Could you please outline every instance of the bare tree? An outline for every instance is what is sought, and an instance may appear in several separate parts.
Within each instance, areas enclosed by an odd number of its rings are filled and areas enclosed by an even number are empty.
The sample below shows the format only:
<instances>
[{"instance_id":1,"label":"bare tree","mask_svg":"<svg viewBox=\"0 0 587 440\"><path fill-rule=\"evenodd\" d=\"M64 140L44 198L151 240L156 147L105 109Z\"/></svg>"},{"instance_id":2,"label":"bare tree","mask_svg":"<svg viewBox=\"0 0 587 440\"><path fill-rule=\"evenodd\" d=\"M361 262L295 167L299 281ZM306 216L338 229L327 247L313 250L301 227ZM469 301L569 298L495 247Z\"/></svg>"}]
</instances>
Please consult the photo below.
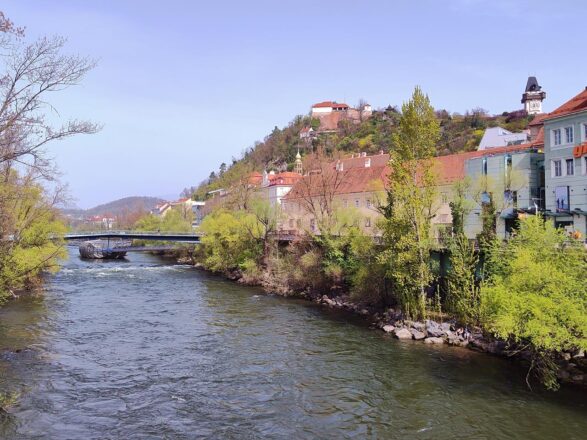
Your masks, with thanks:
<instances>
[{"instance_id":1,"label":"bare tree","mask_svg":"<svg viewBox=\"0 0 587 440\"><path fill-rule=\"evenodd\" d=\"M51 94L78 84L96 62L76 55L66 55L62 53L66 40L60 37L42 38L29 44L25 43L22 31L17 29L1 14L0 19L0 30L3 34L0 44L0 49L3 54L3 72L0 78L0 165L4 179L13 167L32 170L47 180L53 180L55 171L51 163L46 157L44 148L48 143L78 134L96 133L98 126L90 122L73 119L56 126L52 122L59 114L48 100Z\"/></svg>"},{"instance_id":2,"label":"bare tree","mask_svg":"<svg viewBox=\"0 0 587 440\"><path fill-rule=\"evenodd\" d=\"M294 197L298 200L302 208L311 216L315 223L315 230L310 232L320 231L321 234L331 234L336 224L335 212L336 208L336 198L345 182L346 175L343 168L335 164L332 160L318 154L307 166L309 170L308 174L296 185Z\"/></svg>"}]
</instances>

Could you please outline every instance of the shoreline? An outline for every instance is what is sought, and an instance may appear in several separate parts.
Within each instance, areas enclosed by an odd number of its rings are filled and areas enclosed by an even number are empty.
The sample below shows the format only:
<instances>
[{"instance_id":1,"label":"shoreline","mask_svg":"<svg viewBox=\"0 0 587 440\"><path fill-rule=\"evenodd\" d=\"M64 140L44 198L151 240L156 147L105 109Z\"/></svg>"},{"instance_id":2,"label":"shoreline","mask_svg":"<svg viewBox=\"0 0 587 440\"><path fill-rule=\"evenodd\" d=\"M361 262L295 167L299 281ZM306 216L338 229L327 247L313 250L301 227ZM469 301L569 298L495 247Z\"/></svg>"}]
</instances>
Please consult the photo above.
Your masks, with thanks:
<instances>
[{"instance_id":1,"label":"shoreline","mask_svg":"<svg viewBox=\"0 0 587 440\"><path fill-rule=\"evenodd\" d=\"M262 288L266 294L272 294L281 296L285 298L302 299L313 303L320 307L342 310L371 322L370 329L382 331L399 340L410 340L432 345L446 345L464 348L474 351L513 360L522 364L529 364L531 356L530 352L510 347L507 342L485 334L481 328L466 329L458 326L455 320L451 318L440 322L435 320L415 321L403 319L401 312L392 308L382 309L353 302L347 294L332 296L299 292L273 290L259 279L253 280L249 279L245 280L240 274L234 273L230 274L216 273L229 281L248 286ZM561 385L569 385L587 391L587 354L581 350L575 353L559 353L556 360L559 367L557 378ZM202 264L178 259L183 264L191 264L197 269L210 273L215 273L205 268Z\"/></svg>"}]
</instances>

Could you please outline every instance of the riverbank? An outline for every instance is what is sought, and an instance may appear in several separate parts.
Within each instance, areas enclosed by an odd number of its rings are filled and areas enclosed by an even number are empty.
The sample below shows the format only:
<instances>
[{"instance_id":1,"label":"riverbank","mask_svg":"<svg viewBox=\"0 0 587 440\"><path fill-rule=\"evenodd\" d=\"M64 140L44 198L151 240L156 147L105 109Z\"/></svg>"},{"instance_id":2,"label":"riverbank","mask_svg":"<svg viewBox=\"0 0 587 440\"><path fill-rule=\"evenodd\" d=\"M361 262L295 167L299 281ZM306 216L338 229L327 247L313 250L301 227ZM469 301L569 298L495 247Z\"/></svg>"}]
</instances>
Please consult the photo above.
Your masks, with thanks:
<instances>
[{"instance_id":1,"label":"riverbank","mask_svg":"<svg viewBox=\"0 0 587 440\"><path fill-rule=\"evenodd\" d=\"M247 277L237 270L223 275L231 281L249 286L262 287L266 293L309 300L322 307L343 310L361 317L370 323L373 328L391 335L396 339L416 341L426 344L445 344L510 359L525 365L530 369L532 364L532 354L523 347L517 346L496 338L479 328L469 328L461 326L454 319L415 321L404 319L401 312L392 308L383 309L352 301L349 295L342 294L330 295L305 292L296 292L279 285L275 285L267 276L257 277ZM555 360L558 366L557 377L559 383L579 387L587 391L587 357L585 351L557 353ZM190 263L200 270L208 271L203 265L184 259L178 259L183 263ZM530 370L525 382L531 387Z\"/></svg>"}]
</instances>

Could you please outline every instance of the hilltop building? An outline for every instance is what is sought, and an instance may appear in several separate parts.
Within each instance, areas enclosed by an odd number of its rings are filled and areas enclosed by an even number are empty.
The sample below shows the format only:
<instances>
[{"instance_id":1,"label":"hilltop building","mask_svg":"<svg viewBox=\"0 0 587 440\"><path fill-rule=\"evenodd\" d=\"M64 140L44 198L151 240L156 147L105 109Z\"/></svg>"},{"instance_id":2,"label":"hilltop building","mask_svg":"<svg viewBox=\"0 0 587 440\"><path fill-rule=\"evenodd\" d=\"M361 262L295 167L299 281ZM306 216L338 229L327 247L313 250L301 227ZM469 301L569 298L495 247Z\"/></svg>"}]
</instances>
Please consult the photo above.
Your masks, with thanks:
<instances>
[{"instance_id":1,"label":"hilltop building","mask_svg":"<svg viewBox=\"0 0 587 440\"><path fill-rule=\"evenodd\" d=\"M532 76L528 78L524 94L523 93L521 103L524 104L524 108L527 113L531 115L534 114L538 114L542 113L542 101L546 98L546 93L540 89L543 89L538 83L536 77Z\"/></svg>"},{"instance_id":2,"label":"hilltop building","mask_svg":"<svg viewBox=\"0 0 587 440\"><path fill-rule=\"evenodd\" d=\"M319 119L320 125L316 132L332 132L338 130L338 123L343 120L348 120L354 123L359 123L364 120L369 118L372 114L372 107L368 104L364 104L358 109L353 108L345 103L338 103L335 101L325 101L313 105L311 109L311 117L314 118ZM300 133L300 137L302 137L302 133Z\"/></svg>"}]
</instances>

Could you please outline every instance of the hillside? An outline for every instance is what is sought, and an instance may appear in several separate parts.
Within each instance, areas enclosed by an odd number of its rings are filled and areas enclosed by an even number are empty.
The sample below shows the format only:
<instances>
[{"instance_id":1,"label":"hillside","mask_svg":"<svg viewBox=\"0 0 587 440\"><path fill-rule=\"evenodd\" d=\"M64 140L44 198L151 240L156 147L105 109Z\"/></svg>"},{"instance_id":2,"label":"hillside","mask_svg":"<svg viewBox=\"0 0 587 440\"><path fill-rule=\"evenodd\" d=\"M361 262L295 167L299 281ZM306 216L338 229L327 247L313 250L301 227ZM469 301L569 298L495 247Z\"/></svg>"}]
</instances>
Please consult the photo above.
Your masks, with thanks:
<instances>
[{"instance_id":1,"label":"hillside","mask_svg":"<svg viewBox=\"0 0 587 440\"><path fill-rule=\"evenodd\" d=\"M147 212L153 208L158 204L163 202L164 200L155 197L139 196L133 196L120 199L96 206L87 210L75 209L63 209L62 211L66 214L89 217L99 215L107 215L114 217L122 216L132 212Z\"/></svg>"},{"instance_id":2,"label":"hillside","mask_svg":"<svg viewBox=\"0 0 587 440\"><path fill-rule=\"evenodd\" d=\"M308 139L300 139L300 131L305 127L318 127L319 121L308 116L297 115L284 129L276 127L262 141L247 149L240 160L233 159L232 165L221 164L218 171L212 171L209 177L192 190L192 195L197 199L205 199L208 191L228 187L252 171L273 170L292 170L298 148L304 158L317 152L332 157L337 155L364 152L372 154L382 150L386 152L393 148L392 135L401 114L398 107L391 106L374 111L371 117L358 123L346 120L340 121L336 132L320 133ZM475 150L486 128L500 126L514 132L519 132L527 127L532 118L523 109L491 116L481 108L475 108L463 114L453 113L443 109L435 111L441 127L441 139L437 146L437 156Z\"/></svg>"}]
</instances>

